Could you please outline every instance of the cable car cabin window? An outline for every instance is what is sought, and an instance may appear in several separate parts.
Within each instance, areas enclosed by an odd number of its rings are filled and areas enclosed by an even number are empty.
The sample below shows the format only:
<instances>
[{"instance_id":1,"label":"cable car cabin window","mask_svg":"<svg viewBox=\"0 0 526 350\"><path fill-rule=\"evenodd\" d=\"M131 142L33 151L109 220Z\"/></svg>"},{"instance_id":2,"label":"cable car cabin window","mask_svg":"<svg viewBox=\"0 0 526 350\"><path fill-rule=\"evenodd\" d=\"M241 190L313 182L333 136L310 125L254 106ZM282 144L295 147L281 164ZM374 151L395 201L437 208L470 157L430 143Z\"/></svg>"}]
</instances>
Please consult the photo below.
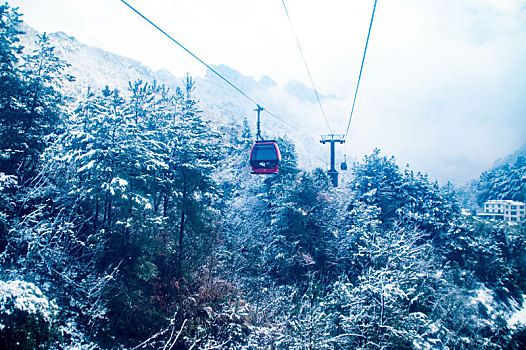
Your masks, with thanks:
<instances>
[{"instance_id":1,"label":"cable car cabin window","mask_svg":"<svg viewBox=\"0 0 526 350\"><path fill-rule=\"evenodd\" d=\"M262 161L277 160L277 156L275 148L273 145L262 145L254 149L253 158L254 161Z\"/></svg>"},{"instance_id":2,"label":"cable car cabin window","mask_svg":"<svg viewBox=\"0 0 526 350\"><path fill-rule=\"evenodd\" d=\"M277 173L280 159L281 159L278 146L275 142L271 141L258 141L253 147L250 156L250 163L252 167L253 173L258 174L270 174Z\"/></svg>"}]
</instances>

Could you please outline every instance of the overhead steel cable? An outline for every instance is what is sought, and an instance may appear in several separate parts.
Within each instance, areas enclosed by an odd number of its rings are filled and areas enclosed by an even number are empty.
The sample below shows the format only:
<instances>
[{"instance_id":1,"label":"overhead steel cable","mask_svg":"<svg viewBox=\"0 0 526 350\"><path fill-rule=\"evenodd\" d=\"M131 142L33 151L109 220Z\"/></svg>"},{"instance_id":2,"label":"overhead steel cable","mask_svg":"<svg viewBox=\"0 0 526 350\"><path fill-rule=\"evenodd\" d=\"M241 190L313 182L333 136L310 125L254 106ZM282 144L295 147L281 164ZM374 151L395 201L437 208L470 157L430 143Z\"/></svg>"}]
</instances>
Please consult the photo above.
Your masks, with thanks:
<instances>
[{"instance_id":1,"label":"overhead steel cable","mask_svg":"<svg viewBox=\"0 0 526 350\"><path fill-rule=\"evenodd\" d=\"M257 101L244 92L239 88L218 72L185 47L144 15L124 0L119 0L123 3L138 15L154 27L172 41L193 57L202 64L208 69L214 73L229 85L249 100L258 106L260 105ZM297 130L295 126L289 123L276 115L265 109L266 112L283 123L288 125L293 128Z\"/></svg>"},{"instance_id":2,"label":"overhead steel cable","mask_svg":"<svg viewBox=\"0 0 526 350\"><path fill-rule=\"evenodd\" d=\"M355 92L351 111L344 139L346 139L346 138L348 134L350 125L352 118L353 113L355 106L356 99L360 82L363 69L370 36L372 26L374 18L375 11L377 3L377 0L375 0L373 9L369 28L366 42L363 56L360 69L359 75Z\"/></svg>"},{"instance_id":3,"label":"overhead steel cable","mask_svg":"<svg viewBox=\"0 0 526 350\"><path fill-rule=\"evenodd\" d=\"M316 88L309 68L305 57L300 43L297 34L295 30L290 16L284 0L281 0L287 17L293 33L301 56L313 89L319 106L324 119L326 123L327 127L332 135L332 130L330 126L322 105L318 92Z\"/></svg>"}]
</instances>

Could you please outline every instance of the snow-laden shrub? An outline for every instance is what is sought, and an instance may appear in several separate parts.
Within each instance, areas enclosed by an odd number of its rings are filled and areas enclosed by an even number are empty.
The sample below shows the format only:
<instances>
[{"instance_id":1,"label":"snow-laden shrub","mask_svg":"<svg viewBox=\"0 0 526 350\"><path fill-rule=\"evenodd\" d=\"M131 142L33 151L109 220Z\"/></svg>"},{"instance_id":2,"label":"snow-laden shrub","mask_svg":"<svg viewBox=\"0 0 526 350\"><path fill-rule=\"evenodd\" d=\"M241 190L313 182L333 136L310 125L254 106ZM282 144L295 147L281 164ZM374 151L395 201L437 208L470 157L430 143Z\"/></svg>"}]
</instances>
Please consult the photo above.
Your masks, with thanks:
<instances>
[{"instance_id":1,"label":"snow-laden shrub","mask_svg":"<svg viewBox=\"0 0 526 350\"><path fill-rule=\"evenodd\" d=\"M30 314L41 314L46 320L50 321L52 316L57 313L57 307L53 301L49 301L44 295L39 288L32 283L17 280L5 282L0 281L0 312L10 315L16 310L24 311Z\"/></svg>"},{"instance_id":2,"label":"snow-laden shrub","mask_svg":"<svg viewBox=\"0 0 526 350\"><path fill-rule=\"evenodd\" d=\"M16 280L12 281L0 281L0 343L8 349L36 349L50 342L55 336L54 331L53 320L58 311L56 304L45 296L38 287L32 283Z\"/></svg>"},{"instance_id":3,"label":"snow-laden shrub","mask_svg":"<svg viewBox=\"0 0 526 350\"><path fill-rule=\"evenodd\" d=\"M9 212L12 208L12 201L10 197L9 191L17 186L17 178L12 175L7 175L0 171L0 231L3 227L7 227L8 223ZM1 158L4 155L0 155Z\"/></svg>"},{"instance_id":4,"label":"snow-laden shrub","mask_svg":"<svg viewBox=\"0 0 526 350\"><path fill-rule=\"evenodd\" d=\"M16 186L17 182L17 180L15 176L11 175L6 175L5 173L1 172L0 173L0 192L4 191L5 188L8 188Z\"/></svg>"}]
</instances>

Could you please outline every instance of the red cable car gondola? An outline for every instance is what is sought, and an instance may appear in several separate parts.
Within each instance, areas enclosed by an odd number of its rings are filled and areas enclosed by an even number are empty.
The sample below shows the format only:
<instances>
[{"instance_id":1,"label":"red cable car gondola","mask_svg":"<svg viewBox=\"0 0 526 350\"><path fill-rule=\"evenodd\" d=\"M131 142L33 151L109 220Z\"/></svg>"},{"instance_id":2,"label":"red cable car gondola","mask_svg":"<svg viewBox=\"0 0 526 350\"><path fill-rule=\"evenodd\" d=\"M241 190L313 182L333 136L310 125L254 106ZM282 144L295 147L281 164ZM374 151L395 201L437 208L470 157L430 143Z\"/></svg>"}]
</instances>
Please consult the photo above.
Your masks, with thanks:
<instances>
[{"instance_id":1,"label":"red cable car gondola","mask_svg":"<svg viewBox=\"0 0 526 350\"><path fill-rule=\"evenodd\" d=\"M252 167L252 174L273 174L278 173L278 169L281 158L280 152L277 143L274 141L266 140L268 141L256 141L252 148L250 155L250 163Z\"/></svg>"}]
</instances>

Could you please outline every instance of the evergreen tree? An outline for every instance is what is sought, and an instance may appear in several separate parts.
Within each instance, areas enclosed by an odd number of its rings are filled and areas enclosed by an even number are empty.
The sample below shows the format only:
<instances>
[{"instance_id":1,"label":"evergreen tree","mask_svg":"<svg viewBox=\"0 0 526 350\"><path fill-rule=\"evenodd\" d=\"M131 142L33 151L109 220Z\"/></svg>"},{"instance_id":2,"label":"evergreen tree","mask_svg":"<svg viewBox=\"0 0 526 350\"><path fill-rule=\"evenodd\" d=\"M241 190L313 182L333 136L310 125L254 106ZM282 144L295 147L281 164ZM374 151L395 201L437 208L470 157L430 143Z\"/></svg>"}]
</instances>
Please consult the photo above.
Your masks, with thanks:
<instances>
[{"instance_id":1,"label":"evergreen tree","mask_svg":"<svg viewBox=\"0 0 526 350\"><path fill-rule=\"evenodd\" d=\"M518 156L514 164L505 164L483 173L477 183L478 193L477 198L477 202L479 206L483 205L485 201L492 199L497 199L512 200L524 202L526 201L526 156Z\"/></svg>"},{"instance_id":2,"label":"evergreen tree","mask_svg":"<svg viewBox=\"0 0 526 350\"><path fill-rule=\"evenodd\" d=\"M384 223L392 223L396 218L397 211L404 203L406 198L403 186L403 178L395 161L394 157L388 158L384 156L380 156L380 150L376 148L371 155L366 155L363 163L356 163L353 167L353 172L355 177L351 185L351 189L355 197L368 205L376 205L380 210L380 220Z\"/></svg>"},{"instance_id":3,"label":"evergreen tree","mask_svg":"<svg viewBox=\"0 0 526 350\"><path fill-rule=\"evenodd\" d=\"M23 49L19 42L19 36L22 32L18 28L20 14L6 3L0 6L0 194L1 198L0 211L0 252L4 250L7 243L7 236L11 225L12 215L15 208L14 194L17 191L19 180L11 159L16 153L13 147L17 147L13 141L16 121L23 110L21 100L24 88L19 69L19 60Z\"/></svg>"},{"instance_id":4,"label":"evergreen tree","mask_svg":"<svg viewBox=\"0 0 526 350\"><path fill-rule=\"evenodd\" d=\"M23 47L19 44L21 32L18 28L18 24L21 22L20 15L17 10L12 8L6 3L0 6L0 130L1 140L4 140L9 136L8 133L11 129L16 121L18 115L22 113L21 102L21 97L24 91L23 87L22 78L19 69L19 62ZM2 153L6 152L9 148L8 143L2 141ZM3 155L2 166L0 169L6 169L5 160Z\"/></svg>"},{"instance_id":5,"label":"evergreen tree","mask_svg":"<svg viewBox=\"0 0 526 350\"><path fill-rule=\"evenodd\" d=\"M63 105L64 97L58 89L64 79L74 79L63 72L69 65L57 56L46 34L39 36L37 43L38 48L30 54L21 57L21 47L17 44L18 40L14 36L22 33L15 29L19 20L16 11L9 11L8 5L2 5L3 41L1 45L4 49L2 55L2 81L3 85L0 109L0 149L4 155L0 161L0 169L7 174L16 175L23 184L36 175L36 169L39 156L62 123Z\"/></svg>"}]
</instances>

